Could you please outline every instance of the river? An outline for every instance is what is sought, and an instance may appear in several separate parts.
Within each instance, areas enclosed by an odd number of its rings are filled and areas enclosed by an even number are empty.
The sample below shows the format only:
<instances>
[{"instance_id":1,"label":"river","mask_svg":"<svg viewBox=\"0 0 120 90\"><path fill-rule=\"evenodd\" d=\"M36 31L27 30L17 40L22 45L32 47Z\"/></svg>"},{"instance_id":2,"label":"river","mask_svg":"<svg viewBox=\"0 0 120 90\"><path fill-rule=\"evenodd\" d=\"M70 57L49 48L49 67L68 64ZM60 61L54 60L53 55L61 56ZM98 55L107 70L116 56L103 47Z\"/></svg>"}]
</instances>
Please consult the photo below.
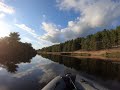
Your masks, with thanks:
<instances>
[{"instance_id":1,"label":"river","mask_svg":"<svg viewBox=\"0 0 120 90\"><path fill-rule=\"evenodd\" d=\"M109 89L112 90L120 90L120 62L115 62L103 60L89 59L79 59L70 57L66 57L54 55L36 55L36 56L29 60L23 62L15 63L12 61L4 61L4 63L0 61L0 90L39 90L45 86L48 82L58 75L62 75L69 72L72 73L81 75L90 80L92 80L98 82L98 83L103 85Z\"/></svg>"}]
</instances>

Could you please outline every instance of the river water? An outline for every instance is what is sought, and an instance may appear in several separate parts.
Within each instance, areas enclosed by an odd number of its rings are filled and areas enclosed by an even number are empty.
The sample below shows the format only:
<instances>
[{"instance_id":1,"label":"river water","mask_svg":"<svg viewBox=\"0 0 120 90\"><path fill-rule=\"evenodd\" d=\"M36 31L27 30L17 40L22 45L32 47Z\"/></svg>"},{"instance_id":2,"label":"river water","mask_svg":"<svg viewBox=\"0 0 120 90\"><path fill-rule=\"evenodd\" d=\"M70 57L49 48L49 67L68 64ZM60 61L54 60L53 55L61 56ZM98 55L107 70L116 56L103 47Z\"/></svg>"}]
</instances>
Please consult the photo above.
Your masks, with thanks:
<instances>
[{"instance_id":1,"label":"river water","mask_svg":"<svg viewBox=\"0 0 120 90\"><path fill-rule=\"evenodd\" d=\"M58 75L62 75L69 72L71 73L78 74L85 76L85 77L94 81L96 81L112 90L120 90L120 62L115 62L103 60L89 59L79 59L70 57L66 57L54 55L36 55L36 56L29 60L23 62L15 63L12 61L7 62L5 61L0 62L0 90L39 90L43 87L51 80Z\"/></svg>"}]
</instances>

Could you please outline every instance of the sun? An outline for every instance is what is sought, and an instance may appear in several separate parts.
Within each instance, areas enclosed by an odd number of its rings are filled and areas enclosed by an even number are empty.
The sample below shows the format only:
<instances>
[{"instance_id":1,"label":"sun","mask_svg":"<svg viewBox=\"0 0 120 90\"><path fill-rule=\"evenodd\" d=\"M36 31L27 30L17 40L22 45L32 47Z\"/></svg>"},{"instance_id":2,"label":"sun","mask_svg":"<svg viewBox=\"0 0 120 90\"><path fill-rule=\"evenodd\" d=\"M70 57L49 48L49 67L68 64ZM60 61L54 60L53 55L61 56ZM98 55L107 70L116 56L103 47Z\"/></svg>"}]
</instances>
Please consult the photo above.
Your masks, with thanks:
<instances>
[{"instance_id":1,"label":"sun","mask_svg":"<svg viewBox=\"0 0 120 90\"><path fill-rule=\"evenodd\" d=\"M0 22L0 37L4 37L9 35L10 31L10 27L12 27L6 23L7 22L1 21Z\"/></svg>"}]
</instances>

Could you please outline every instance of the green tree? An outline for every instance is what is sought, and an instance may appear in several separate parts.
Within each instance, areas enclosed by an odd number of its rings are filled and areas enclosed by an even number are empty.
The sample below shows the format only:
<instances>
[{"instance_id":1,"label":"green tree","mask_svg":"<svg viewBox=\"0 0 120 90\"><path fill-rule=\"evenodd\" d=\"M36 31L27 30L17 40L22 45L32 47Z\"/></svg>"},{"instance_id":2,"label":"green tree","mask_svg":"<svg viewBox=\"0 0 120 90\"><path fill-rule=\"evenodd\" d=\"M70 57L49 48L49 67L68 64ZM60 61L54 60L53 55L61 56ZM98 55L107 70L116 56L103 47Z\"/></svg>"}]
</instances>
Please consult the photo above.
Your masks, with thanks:
<instances>
[{"instance_id":1,"label":"green tree","mask_svg":"<svg viewBox=\"0 0 120 90\"><path fill-rule=\"evenodd\" d=\"M82 50L98 50L105 49L109 49L113 47L120 46L120 26L116 27L118 28L112 30L108 30L104 29L103 31L98 32L94 34L89 35L85 37L80 37L73 40L70 40L63 43L57 45L56 47L56 45L50 46L52 47L52 51L61 51L65 52L69 51ZM41 49L41 51L45 51L49 50L49 47L48 47Z\"/></svg>"},{"instance_id":2,"label":"green tree","mask_svg":"<svg viewBox=\"0 0 120 90\"><path fill-rule=\"evenodd\" d=\"M116 29L118 35L117 40L118 38L118 42L117 42L119 46L120 44L120 27L119 25Z\"/></svg>"},{"instance_id":3,"label":"green tree","mask_svg":"<svg viewBox=\"0 0 120 90\"><path fill-rule=\"evenodd\" d=\"M19 36L18 32L13 32L9 34L9 38L10 42L19 42L20 40L20 36L19 38L20 34Z\"/></svg>"}]
</instances>

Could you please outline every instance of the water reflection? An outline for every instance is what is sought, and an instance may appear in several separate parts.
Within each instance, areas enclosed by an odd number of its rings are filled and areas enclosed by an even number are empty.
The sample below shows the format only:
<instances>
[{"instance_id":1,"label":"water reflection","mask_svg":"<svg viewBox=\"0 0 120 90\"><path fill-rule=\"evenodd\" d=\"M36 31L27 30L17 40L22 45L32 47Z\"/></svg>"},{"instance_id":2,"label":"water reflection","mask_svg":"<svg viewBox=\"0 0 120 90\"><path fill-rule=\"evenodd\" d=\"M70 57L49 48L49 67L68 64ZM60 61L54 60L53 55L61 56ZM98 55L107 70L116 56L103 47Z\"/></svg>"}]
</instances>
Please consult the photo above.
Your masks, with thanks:
<instances>
[{"instance_id":1,"label":"water reflection","mask_svg":"<svg viewBox=\"0 0 120 90\"><path fill-rule=\"evenodd\" d=\"M43 58L40 56L36 55L35 57L31 59L30 63L23 63L15 64L20 68L17 68L17 72L15 73L9 73L6 69L8 68L1 68L0 73L0 90L40 90L52 79L58 75L65 73L63 72L68 68L63 65L57 64L59 63L54 63L54 62L47 59Z\"/></svg>"},{"instance_id":2,"label":"water reflection","mask_svg":"<svg viewBox=\"0 0 120 90\"><path fill-rule=\"evenodd\" d=\"M8 57L10 58L4 57L0 58L0 66L7 69L8 72L15 73L17 71L18 65L18 64L24 62L22 63L27 63L25 62L30 63L31 60L34 55L35 57L35 54L27 56L24 55L22 56L12 57Z\"/></svg>"},{"instance_id":3,"label":"water reflection","mask_svg":"<svg viewBox=\"0 0 120 90\"><path fill-rule=\"evenodd\" d=\"M77 71L81 71L95 76L103 79L104 80L114 80L112 79L119 81L120 81L120 64L116 62L117 63L110 61L95 59L87 59L89 58L85 59L81 59L68 57L55 55L44 55L46 54L42 55L43 57L47 58L56 62L60 62L58 63L63 64L68 67L76 69Z\"/></svg>"},{"instance_id":4,"label":"water reflection","mask_svg":"<svg viewBox=\"0 0 120 90\"><path fill-rule=\"evenodd\" d=\"M117 63L113 62L101 61L100 64L98 60L83 59L79 59L66 57L49 55L44 55L42 56L47 58L43 58L37 54L34 58L30 59L21 57L21 59L8 59L10 60L1 59L0 62L1 63L0 66L0 90L39 90L45 86L49 81L58 75L64 74L66 72L71 72L71 69L70 69L66 67L70 67L75 69L78 71L82 71L94 75L108 79L107 78L113 79L119 80L120 80L120 65ZM57 62L61 63L62 64L54 63ZM45 59L48 58L50 59ZM11 72L13 73L8 73ZM52 60L54 61L51 61ZM74 70L73 71L74 73Z\"/></svg>"}]
</instances>

